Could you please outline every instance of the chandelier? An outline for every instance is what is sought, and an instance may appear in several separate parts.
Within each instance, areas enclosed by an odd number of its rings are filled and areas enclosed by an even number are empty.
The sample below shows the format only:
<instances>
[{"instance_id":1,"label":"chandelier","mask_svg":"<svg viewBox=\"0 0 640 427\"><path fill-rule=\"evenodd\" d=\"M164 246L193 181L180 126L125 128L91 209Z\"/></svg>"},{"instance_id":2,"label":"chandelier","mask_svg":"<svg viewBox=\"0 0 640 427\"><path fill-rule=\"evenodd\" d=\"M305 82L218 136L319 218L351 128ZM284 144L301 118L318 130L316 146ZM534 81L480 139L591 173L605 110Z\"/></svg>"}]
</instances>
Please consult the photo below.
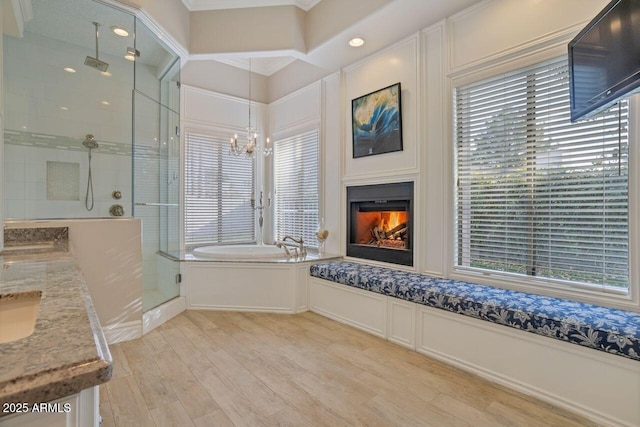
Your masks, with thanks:
<instances>
[{"instance_id":1,"label":"chandelier","mask_svg":"<svg viewBox=\"0 0 640 427\"><path fill-rule=\"evenodd\" d=\"M237 156L244 154L248 158L252 158L254 154L260 151L260 148L258 144L258 135L257 130L251 124L251 106L252 102L251 95L252 84L251 63L251 59L249 59L249 102L248 121L248 125L246 128L246 142L244 146L240 147L238 143L238 134L236 133L230 142L230 154ZM270 139L267 137L265 141L265 146L262 153L265 157L271 155L273 150L270 143Z\"/></svg>"}]
</instances>

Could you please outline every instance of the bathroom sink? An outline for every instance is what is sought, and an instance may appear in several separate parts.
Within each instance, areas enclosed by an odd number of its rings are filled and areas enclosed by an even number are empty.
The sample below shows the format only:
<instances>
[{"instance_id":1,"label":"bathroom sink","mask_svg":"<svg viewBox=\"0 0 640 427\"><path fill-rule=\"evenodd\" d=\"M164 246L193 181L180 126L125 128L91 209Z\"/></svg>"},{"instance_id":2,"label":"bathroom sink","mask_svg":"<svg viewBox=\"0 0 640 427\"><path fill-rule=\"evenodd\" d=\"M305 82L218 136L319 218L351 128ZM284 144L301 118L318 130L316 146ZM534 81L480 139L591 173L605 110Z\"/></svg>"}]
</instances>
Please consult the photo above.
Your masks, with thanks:
<instances>
[{"instance_id":1,"label":"bathroom sink","mask_svg":"<svg viewBox=\"0 0 640 427\"><path fill-rule=\"evenodd\" d=\"M0 299L0 344L9 342L24 338L32 334L34 329L41 298L41 292L29 292L31 293L19 294L14 298L8 299Z\"/></svg>"}]
</instances>

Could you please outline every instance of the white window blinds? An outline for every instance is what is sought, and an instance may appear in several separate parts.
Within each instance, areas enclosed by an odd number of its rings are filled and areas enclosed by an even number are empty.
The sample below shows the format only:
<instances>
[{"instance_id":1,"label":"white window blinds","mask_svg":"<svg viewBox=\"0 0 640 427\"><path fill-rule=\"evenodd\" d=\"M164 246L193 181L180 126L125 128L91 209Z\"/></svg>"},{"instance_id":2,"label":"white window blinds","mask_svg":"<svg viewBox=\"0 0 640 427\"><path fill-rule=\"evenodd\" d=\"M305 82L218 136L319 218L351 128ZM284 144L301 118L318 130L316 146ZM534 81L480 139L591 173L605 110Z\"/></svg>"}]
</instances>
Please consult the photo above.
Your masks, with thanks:
<instances>
[{"instance_id":1,"label":"white window blinds","mask_svg":"<svg viewBox=\"0 0 640 427\"><path fill-rule=\"evenodd\" d=\"M318 243L315 235L318 225L318 211L319 207L318 184L319 177L318 168L318 129L276 141L274 147L274 167L275 189L274 211L275 221L275 239L280 240L287 235L297 238L302 237L306 245L317 248Z\"/></svg>"},{"instance_id":2,"label":"white window blinds","mask_svg":"<svg viewBox=\"0 0 640 427\"><path fill-rule=\"evenodd\" d=\"M601 290L626 291L629 285L628 248L628 108L626 100L590 120L571 123L569 111L568 69L566 59L556 59L510 73L457 88L455 92L455 123L457 178L456 205L456 264L458 268L472 268L534 276L552 284L591 287L596 284Z\"/></svg>"},{"instance_id":3,"label":"white window blinds","mask_svg":"<svg viewBox=\"0 0 640 427\"><path fill-rule=\"evenodd\" d=\"M254 160L229 154L228 135L220 133L197 133L187 132L185 138L186 143L185 168L185 243L192 246L196 245L228 243L250 243L255 242L254 212L251 208L250 201L254 185L255 175Z\"/></svg>"}]
</instances>

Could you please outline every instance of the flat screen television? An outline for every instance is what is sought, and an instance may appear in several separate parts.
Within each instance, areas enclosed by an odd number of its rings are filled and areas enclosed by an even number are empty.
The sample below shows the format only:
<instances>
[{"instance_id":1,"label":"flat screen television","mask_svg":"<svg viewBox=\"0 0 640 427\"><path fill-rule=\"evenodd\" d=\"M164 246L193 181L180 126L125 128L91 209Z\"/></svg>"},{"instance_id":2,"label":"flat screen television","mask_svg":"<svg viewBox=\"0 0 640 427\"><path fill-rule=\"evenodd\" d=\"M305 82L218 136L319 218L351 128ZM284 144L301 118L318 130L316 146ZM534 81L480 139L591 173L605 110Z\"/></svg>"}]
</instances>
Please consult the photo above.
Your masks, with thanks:
<instances>
[{"instance_id":1,"label":"flat screen television","mask_svg":"<svg viewBox=\"0 0 640 427\"><path fill-rule=\"evenodd\" d=\"M624 96L640 86L640 0L613 0L568 44L571 109L571 121L590 117L607 108Z\"/></svg>"}]
</instances>

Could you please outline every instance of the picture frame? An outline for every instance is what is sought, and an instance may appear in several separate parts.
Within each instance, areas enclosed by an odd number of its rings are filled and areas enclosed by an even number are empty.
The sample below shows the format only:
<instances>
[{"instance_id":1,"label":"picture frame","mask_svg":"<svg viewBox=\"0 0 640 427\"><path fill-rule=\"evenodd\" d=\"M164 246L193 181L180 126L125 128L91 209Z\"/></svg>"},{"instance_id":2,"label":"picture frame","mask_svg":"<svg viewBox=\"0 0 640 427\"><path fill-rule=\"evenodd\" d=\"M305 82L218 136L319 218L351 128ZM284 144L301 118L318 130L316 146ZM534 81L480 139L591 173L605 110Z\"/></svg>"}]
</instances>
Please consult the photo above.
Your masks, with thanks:
<instances>
[{"instance_id":1,"label":"picture frame","mask_svg":"<svg viewBox=\"0 0 640 427\"><path fill-rule=\"evenodd\" d=\"M401 84L399 82L352 100L352 132L353 158L357 158L399 151L403 151L402 132L401 95Z\"/></svg>"}]
</instances>

